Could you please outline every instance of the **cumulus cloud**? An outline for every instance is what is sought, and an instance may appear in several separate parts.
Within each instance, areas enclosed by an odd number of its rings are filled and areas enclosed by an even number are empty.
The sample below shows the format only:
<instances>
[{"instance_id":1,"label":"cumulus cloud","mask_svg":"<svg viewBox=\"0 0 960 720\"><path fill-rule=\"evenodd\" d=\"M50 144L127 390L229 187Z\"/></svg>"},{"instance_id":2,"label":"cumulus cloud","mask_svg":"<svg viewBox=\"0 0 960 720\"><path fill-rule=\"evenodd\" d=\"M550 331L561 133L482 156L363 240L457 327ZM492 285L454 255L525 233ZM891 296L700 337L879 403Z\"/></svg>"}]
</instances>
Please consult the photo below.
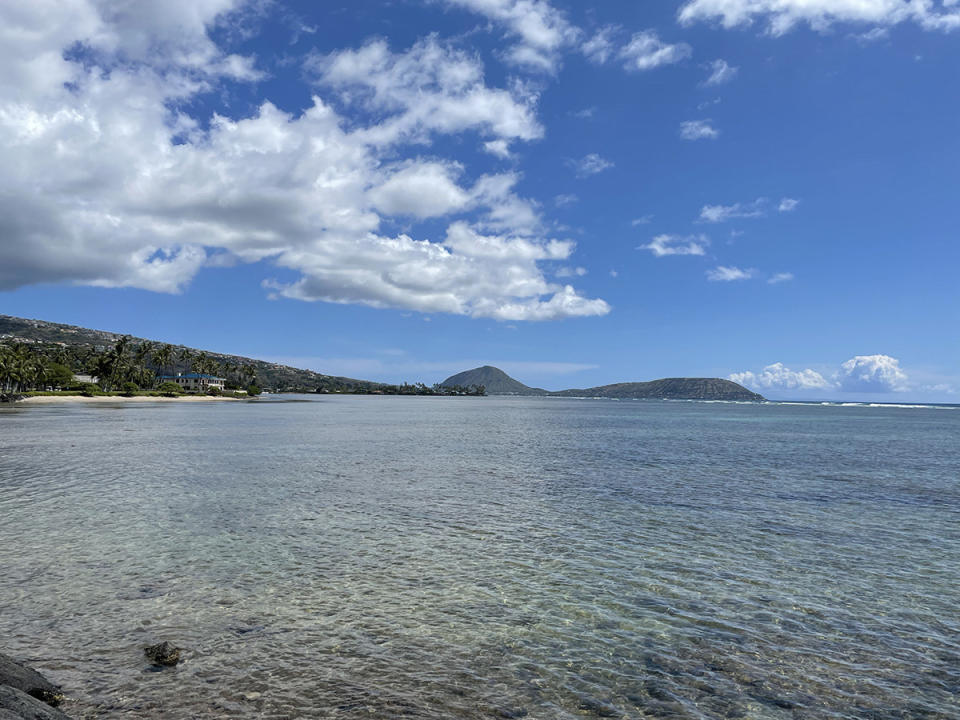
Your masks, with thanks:
<instances>
[{"instance_id":1,"label":"cumulus cloud","mask_svg":"<svg viewBox=\"0 0 960 720\"><path fill-rule=\"evenodd\" d=\"M708 119L707 120L685 121L681 123L679 132L681 139L693 141L704 139L715 139L719 136L720 132L712 126L712 121Z\"/></svg>"},{"instance_id":2,"label":"cumulus cloud","mask_svg":"<svg viewBox=\"0 0 960 720\"><path fill-rule=\"evenodd\" d=\"M624 62L624 66L627 70L636 71L643 71L652 69L663 65L676 63L688 58L692 55L692 48L684 43L671 44L663 42L655 32L651 30L635 33L630 40L620 51L618 55Z\"/></svg>"},{"instance_id":3,"label":"cumulus cloud","mask_svg":"<svg viewBox=\"0 0 960 720\"><path fill-rule=\"evenodd\" d=\"M591 153L578 160L568 160L567 164L575 170L576 174L580 177L585 177L598 174L614 166L614 163L605 159L596 153Z\"/></svg>"},{"instance_id":4,"label":"cumulus cloud","mask_svg":"<svg viewBox=\"0 0 960 720\"><path fill-rule=\"evenodd\" d=\"M872 394L906 391L910 388L906 372L900 368L898 359L885 355L857 356L848 360L828 379L822 374L809 368L795 371L778 362L767 366L760 372L745 371L728 375L730 380L758 390L789 391L829 391L845 393ZM920 390L931 390L922 386Z\"/></svg>"},{"instance_id":5,"label":"cumulus cloud","mask_svg":"<svg viewBox=\"0 0 960 720\"><path fill-rule=\"evenodd\" d=\"M306 67L320 85L340 91L343 101L373 112L386 115L385 119L357 132L358 138L369 144L384 145L400 142L427 142L433 133L455 133L467 130L478 131L494 140L533 140L541 137L544 131L535 118L534 108L537 98L515 87L513 91L489 87L484 83L483 66L475 56L442 44L434 35L418 42L407 52L393 54L384 40L373 40L357 50L345 50L311 58Z\"/></svg>"},{"instance_id":6,"label":"cumulus cloud","mask_svg":"<svg viewBox=\"0 0 960 720\"><path fill-rule=\"evenodd\" d=\"M727 282L751 279L756 275L755 269L743 269L732 266L719 266L706 272L707 279L714 282Z\"/></svg>"},{"instance_id":7,"label":"cumulus cloud","mask_svg":"<svg viewBox=\"0 0 960 720\"><path fill-rule=\"evenodd\" d=\"M750 203L737 203L730 205L706 205L701 209L699 218L702 222L717 223L724 222L731 219L756 218L764 215L766 210L766 199L760 198Z\"/></svg>"},{"instance_id":8,"label":"cumulus cloud","mask_svg":"<svg viewBox=\"0 0 960 720\"><path fill-rule=\"evenodd\" d=\"M759 373L748 371L729 375L728 379L751 388L763 390L819 390L832 389L833 385L819 373L811 369L796 371L791 370L782 363L778 362L767 366Z\"/></svg>"},{"instance_id":9,"label":"cumulus cloud","mask_svg":"<svg viewBox=\"0 0 960 720\"><path fill-rule=\"evenodd\" d=\"M265 101L244 117L194 117L183 110L197 94L216 89L220 80L256 80L261 76L254 60L223 52L208 31L236 6L228 0L175 1L136 6L77 0L55 8L44 3L0 3L0 236L0 290L41 282L66 282L180 292L204 265L267 260L294 273L294 279L265 281L273 296L518 320L606 314L605 301L583 297L572 286L549 283L538 263L570 260L574 243L544 237L536 204L516 194L517 173L489 175L465 181L466 169L451 161L422 155L438 135L469 135L487 142L522 142L540 138L535 95L518 86L503 90L486 85L480 60L429 37L404 52L393 52L382 41L312 59L306 66L319 91L305 110L293 114ZM438 241L385 233L380 226L392 217L404 221L443 218L447 233Z\"/></svg>"},{"instance_id":10,"label":"cumulus cloud","mask_svg":"<svg viewBox=\"0 0 960 720\"><path fill-rule=\"evenodd\" d=\"M491 140L484 143L483 148L488 153L503 159L508 159L511 157L511 153L508 140L504 139L498 139L496 140Z\"/></svg>"},{"instance_id":11,"label":"cumulus cloud","mask_svg":"<svg viewBox=\"0 0 960 720\"><path fill-rule=\"evenodd\" d=\"M374 208L388 215L410 215L421 219L440 216L464 209L471 203L471 195L458 185L456 180L463 168L451 163L410 161L402 164L388 173L387 178L369 192L369 198Z\"/></svg>"},{"instance_id":12,"label":"cumulus cloud","mask_svg":"<svg viewBox=\"0 0 960 720\"><path fill-rule=\"evenodd\" d=\"M835 377L837 385L841 391L848 392L881 393L907 390L907 374L900 368L898 360L892 357L880 354L867 356L856 356L843 363Z\"/></svg>"},{"instance_id":13,"label":"cumulus cloud","mask_svg":"<svg viewBox=\"0 0 960 720\"><path fill-rule=\"evenodd\" d=\"M650 243L640 246L636 249L648 250L656 257L662 257L674 255L684 255L703 256L709 243L709 239L705 235L681 236L663 234L653 237Z\"/></svg>"},{"instance_id":14,"label":"cumulus cloud","mask_svg":"<svg viewBox=\"0 0 960 720\"><path fill-rule=\"evenodd\" d=\"M765 21L767 33L780 36L803 22L818 31L827 31L834 23L846 23L890 26L912 21L925 29L949 31L960 28L960 12L953 1L915 0L689 0L679 11L679 22L687 24L697 21L718 21L726 28L751 25L755 20Z\"/></svg>"},{"instance_id":15,"label":"cumulus cloud","mask_svg":"<svg viewBox=\"0 0 960 720\"><path fill-rule=\"evenodd\" d=\"M530 69L553 73L559 68L560 52L577 41L581 33L579 29L569 23L564 13L545 0L442 0L448 5L468 10L483 16L505 28L507 35L518 41L506 51L506 59L513 64Z\"/></svg>"},{"instance_id":16,"label":"cumulus cloud","mask_svg":"<svg viewBox=\"0 0 960 720\"><path fill-rule=\"evenodd\" d=\"M709 64L710 74L708 78L704 81L704 85L709 86L721 85L731 81L737 75L739 68L729 65L724 59L717 59Z\"/></svg>"}]
</instances>

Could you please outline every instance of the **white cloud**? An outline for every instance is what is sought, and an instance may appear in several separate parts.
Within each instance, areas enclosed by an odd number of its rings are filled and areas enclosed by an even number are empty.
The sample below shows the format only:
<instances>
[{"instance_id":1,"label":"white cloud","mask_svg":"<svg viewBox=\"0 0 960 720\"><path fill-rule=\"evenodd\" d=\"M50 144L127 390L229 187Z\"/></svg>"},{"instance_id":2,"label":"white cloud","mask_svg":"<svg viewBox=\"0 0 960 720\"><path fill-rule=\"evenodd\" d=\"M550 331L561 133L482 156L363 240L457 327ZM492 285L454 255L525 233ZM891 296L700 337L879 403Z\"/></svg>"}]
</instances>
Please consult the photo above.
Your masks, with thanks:
<instances>
[{"instance_id":1,"label":"white cloud","mask_svg":"<svg viewBox=\"0 0 960 720\"><path fill-rule=\"evenodd\" d=\"M543 237L537 205L516 194L517 173L486 175L463 184L468 171L450 160L422 157L436 136L468 133L489 142L534 140L543 134L535 116L536 97L517 84L508 91L487 86L479 59L429 38L398 54L380 42L314 59L308 66L321 87L340 92L341 112L319 94L303 112L288 113L265 101L250 115L194 117L182 111L198 93L216 90L221 79L258 79L255 62L223 52L207 33L233 6L224 0L175 1L134 6L74 0L60 5L0 2L0 290L44 282L134 287L161 292L180 292L205 265L266 260L294 273L294 279L264 283L274 296L517 320L599 315L610 311L604 300L584 298L573 287L548 282L538 262L570 261L574 243ZM434 241L382 232L384 220L449 217L445 239ZM98 64L85 64L65 50L79 47Z\"/></svg>"},{"instance_id":2,"label":"white cloud","mask_svg":"<svg viewBox=\"0 0 960 720\"><path fill-rule=\"evenodd\" d=\"M719 266L706 272L708 280L716 282L727 282L751 279L755 276L756 271L752 269L743 269L731 266Z\"/></svg>"},{"instance_id":3,"label":"white cloud","mask_svg":"<svg viewBox=\"0 0 960 720\"><path fill-rule=\"evenodd\" d=\"M960 11L951 9L957 3L949 2L936 3L931 0L690 0L679 10L679 20L685 24L697 21L719 20L725 28L749 25L758 19L766 21L768 33L779 36L804 22L817 31L825 31L836 23L847 23L889 26L911 21L928 30L953 30L960 27Z\"/></svg>"},{"instance_id":4,"label":"white cloud","mask_svg":"<svg viewBox=\"0 0 960 720\"><path fill-rule=\"evenodd\" d=\"M433 133L454 133L472 130L497 140L531 140L540 138L544 132L534 116L535 96L516 86L512 91L487 87L484 82L482 65L476 57L441 44L436 37L431 36L417 43L406 53L392 53L384 40L371 41L358 50L346 50L312 58L307 64L307 70L314 74L320 84L339 90L344 101L387 117L357 133L360 140L373 145L387 145L400 142L427 142Z\"/></svg>"},{"instance_id":5,"label":"white cloud","mask_svg":"<svg viewBox=\"0 0 960 720\"><path fill-rule=\"evenodd\" d=\"M711 125L712 121L708 119L707 120L687 121L681 123L679 134L682 139L693 141L703 139L715 139L719 136L720 132Z\"/></svg>"},{"instance_id":6,"label":"white cloud","mask_svg":"<svg viewBox=\"0 0 960 720\"><path fill-rule=\"evenodd\" d=\"M578 176L585 177L600 173L614 166L614 163L603 158L599 155L595 153L591 153L578 160L568 160L567 164L573 168Z\"/></svg>"},{"instance_id":7,"label":"white cloud","mask_svg":"<svg viewBox=\"0 0 960 720\"><path fill-rule=\"evenodd\" d=\"M767 281L768 284L777 284L794 280L794 275L789 272L783 272L781 273L777 273L771 276Z\"/></svg>"},{"instance_id":8,"label":"white cloud","mask_svg":"<svg viewBox=\"0 0 960 720\"><path fill-rule=\"evenodd\" d=\"M618 28L614 26L605 26L599 30L589 39L581 45L581 52L592 62L599 64L604 64L616 52L614 36L617 32Z\"/></svg>"},{"instance_id":9,"label":"white cloud","mask_svg":"<svg viewBox=\"0 0 960 720\"><path fill-rule=\"evenodd\" d=\"M564 207L575 204L579 201L579 197L574 194L563 194L555 196L554 201L555 207Z\"/></svg>"},{"instance_id":10,"label":"white cloud","mask_svg":"<svg viewBox=\"0 0 960 720\"><path fill-rule=\"evenodd\" d=\"M811 369L806 369L794 372L779 362L766 366L759 374L748 371L729 375L728 379L754 389L767 390L819 390L832 389L833 385L819 373Z\"/></svg>"},{"instance_id":11,"label":"white cloud","mask_svg":"<svg viewBox=\"0 0 960 720\"><path fill-rule=\"evenodd\" d=\"M631 221L631 226L636 226L650 224L655 216L651 214L647 214Z\"/></svg>"},{"instance_id":12,"label":"white cloud","mask_svg":"<svg viewBox=\"0 0 960 720\"><path fill-rule=\"evenodd\" d=\"M498 139L485 142L483 146L485 151L502 159L508 159L512 156L509 147L509 141L504 139Z\"/></svg>"},{"instance_id":13,"label":"white cloud","mask_svg":"<svg viewBox=\"0 0 960 720\"><path fill-rule=\"evenodd\" d=\"M569 267L562 267L557 270L555 274L557 278L577 277L581 277L587 274L586 268L580 267L573 268Z\"/></svg>"},{"instance_id":14,"label":"white cloud","mask_svg":"<svg viewBox=\"0 0 960 720\"><path fill-rule=\"evenodd\" d=\"M472 11L504 26L509 36L516 38L518 42L506 51L506 59L513 64L535 70L553 73L559 68L560 52L577 41L580 35L579 29L569 23L563 12L553 7L545 0L443 0L446 4Z\"/></svg>"},{"instance_id":15,"label":"white cloud","mask_svg":"<svg viewBox=\"0 0 960 720\"><path fill-rule=\"evenodd\" d=\"M779 362L767 366L759 373L748 371L728 375L730 380L758 390L789 391L827 391L843 393L870 394L900 392L911 389L906 372L900 368L898 359L885 355L857 356L848 360L828 379L821 373L811 369L794 371ZM938 387L920 386L920 391L939 392L948 392L949 384Z\"/></svg>"},{"instance_id":16,"label":"white cloud","mask_svg":"<svg viewBox=\"0 0 960 720\"><path fill-rule=\"evenodd\" d=\"M724 59L716 59L708 65L711 71L710 76L704 81L704 85L709 86L724 84L730 81L737 75L739 68L729 65Z\"/></svg>"},{"instance_id":17,"label":"white cloud","mask_svg":"<svg viewBox=\"0 0 960 720\"><path fill-rule=\"evenodd\" d=\"M409 161L392 170L384 182L370 191L368 196L374 208L387 215L410 215L420 219L441 216L466 208L471 202L471 196L455 182L463 168L450 163Z\"/></svg>"},{"instance_id":18,"label":"white cloud","mask_svg":"<svg viewBox=\"0 0 960 720\"><path fill-rule=\"evenodd\" d=\"M944 394L957 394L958 392L957 388L947 383L937 383L939 384L925 385L920 388L923 391Z\"/></svg>"},{"instance_id":19,"label":"white cloud","mask_svg":"<svg viewBox=\"0 0 960 720\"><path fill-rule=\"evenodd\" d=\"M898 360L889 356L880 354L867 356L856 356L843 363L835 377L836 382L840 390L846 392L879 393L901 391L907 390L908 375L900 368Z\"/></svg>"},{"instance_id":20,"label":"white cloud","mask_svg":"<svg viewBox=\"0 0 960 720\"><path fill-rule=\"evenodd\" d=\"M648 250L656 257L662 257L674 255L682 255L703 256L710 241L705 235L681 236L662 234L654 237L650 243L640 246L636 249Z\"/></svg>"},{"instance_id":21,"label":"white cloud","mask_svg":"<svg viewBox=\"0 0 960 720\"><path fill-rule=\"evenodd\" d=\"M879 41L888 38L891 31L886 27L875 27L866 32L855 34L854 38L865 44Z\"/></svg>"},{"instance_id":22,"label":"white cloud","mask_svg":"<svg viewBox=\"0 0 960 720\"><path fill-rule=\"evenodd\" d=\"M785 197L786 198L782 198L778 206L778 212L791 212L796 209L799 204L799 200Z\"/></svg>"},{"instance_id":23,"label":"white cloud","mask_svg":"<svg viewBox=\"0 0 960 720\"><path fill-rule=\"evenodd\" d=\"M765 198L760 198L750 203L736 203L732 205L706 205L701 209L699 218L701 222L718 223L737 218L755 218L764 216L767 202Z\"/></svg>"},{"instance_id":24,"label":"white cloud","mask_svg":"<svg viewBox=\"0 0 960 720\"><path fill-rule=\"evenodd\" d=\"M688 58L692 55L692 48L685 43L669 44L662 41L654 31L648 30L634 34L628 44L621 49L618 55L624 62L624 66L627 70L636 71L643 71L652 69L662 65L676 63Z\"/></svg>"}]
</instances>

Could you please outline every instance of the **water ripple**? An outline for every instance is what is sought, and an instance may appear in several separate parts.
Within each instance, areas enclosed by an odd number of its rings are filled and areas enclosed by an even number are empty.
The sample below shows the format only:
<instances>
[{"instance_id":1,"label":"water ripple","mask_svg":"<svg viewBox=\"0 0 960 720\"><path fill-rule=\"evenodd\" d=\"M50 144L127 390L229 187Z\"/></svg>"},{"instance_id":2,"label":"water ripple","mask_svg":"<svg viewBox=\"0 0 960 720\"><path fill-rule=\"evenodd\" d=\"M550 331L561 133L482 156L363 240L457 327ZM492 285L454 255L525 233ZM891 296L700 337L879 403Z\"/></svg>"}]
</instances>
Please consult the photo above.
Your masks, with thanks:
<instances>
[{"instance_id":1,"label":"water ripple","mask_svg":"<svg viewBox=\"0 0 960 720\"><path fill-rule=\"evenodd\" d=\"M942 719L960 717L960 595L960 488L955 468L960 414L915 409L607 402L524 399L327 398L307 403L45 407L0 412L0 605L4 650L31 661L68 690L67 710L78 718L363 717L454 718L807 718ZM186 648L183 664L152 673L141 647L162 637Z\"/></svg>"}]
</instances>

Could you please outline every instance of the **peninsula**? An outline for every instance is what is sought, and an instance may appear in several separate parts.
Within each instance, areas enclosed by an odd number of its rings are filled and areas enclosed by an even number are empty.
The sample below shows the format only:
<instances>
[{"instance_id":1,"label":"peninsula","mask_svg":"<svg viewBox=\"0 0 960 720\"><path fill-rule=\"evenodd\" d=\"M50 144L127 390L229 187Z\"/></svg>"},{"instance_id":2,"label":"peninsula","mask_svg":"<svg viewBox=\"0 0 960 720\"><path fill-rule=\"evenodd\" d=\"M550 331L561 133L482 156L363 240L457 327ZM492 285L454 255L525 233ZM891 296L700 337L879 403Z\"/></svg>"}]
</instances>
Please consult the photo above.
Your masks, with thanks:
<instances>
[{"instance_id":1,"label":"peninsula","mask_svg":"<svg viewBox=\"0 0 960 720\"><path fill-rule=\"evenodd\" d=\"M489 395L509 395L571 397L595 397L625 399L721 400L726 401L765 401L763 396L729 380L718 378L668 378L645 382L626 382L588 388L550 391L530 387L514 379L498 368L489 365L458 373L443 381L441 385L482 383Z\"/></svg>"}]
</instances>

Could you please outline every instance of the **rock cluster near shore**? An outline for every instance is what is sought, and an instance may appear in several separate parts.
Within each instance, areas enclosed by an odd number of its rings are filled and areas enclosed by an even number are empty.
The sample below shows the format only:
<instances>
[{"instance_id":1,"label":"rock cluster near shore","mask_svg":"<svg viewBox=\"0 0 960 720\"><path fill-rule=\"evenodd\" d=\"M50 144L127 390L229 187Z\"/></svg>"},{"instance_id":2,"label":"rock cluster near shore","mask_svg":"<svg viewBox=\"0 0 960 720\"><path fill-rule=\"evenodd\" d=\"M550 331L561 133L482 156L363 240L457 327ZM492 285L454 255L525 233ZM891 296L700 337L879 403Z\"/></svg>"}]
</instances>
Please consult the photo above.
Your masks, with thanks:
<instances>
[{"instance_id":1,"label":"rock cluster near shore","mask_svg":"<svg viewBox=\"0 0 960 720\"><path fill-rule=\"evenodd\" d=\"M59 688L36 671L0 652L0 720L70 720L68 716L56 709L63 698Z\"/></svg>"}]
</instances>

